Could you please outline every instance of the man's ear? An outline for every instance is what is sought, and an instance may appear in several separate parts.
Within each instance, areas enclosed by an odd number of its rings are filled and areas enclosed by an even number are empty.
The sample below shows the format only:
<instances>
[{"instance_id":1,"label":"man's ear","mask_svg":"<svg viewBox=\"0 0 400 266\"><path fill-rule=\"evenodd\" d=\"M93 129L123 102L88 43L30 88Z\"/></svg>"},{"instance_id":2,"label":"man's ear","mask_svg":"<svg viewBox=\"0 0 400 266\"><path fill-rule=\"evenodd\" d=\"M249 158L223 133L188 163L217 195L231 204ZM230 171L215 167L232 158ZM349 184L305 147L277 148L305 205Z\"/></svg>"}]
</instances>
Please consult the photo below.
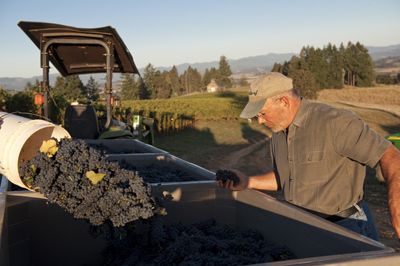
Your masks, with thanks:
<instances>
[{"instance_id":1,"label":"man's ear","mask_svg":"<svg viewBox=\"0 0 400 266\"><path fill-rule=\"evenodd\" d=\"M281 98L279 99L281 103L284 107L288 107L290 105L290 101L288 97L286 96L281 96L283 97L279 97Z\"/></svg>"}]
</instances>

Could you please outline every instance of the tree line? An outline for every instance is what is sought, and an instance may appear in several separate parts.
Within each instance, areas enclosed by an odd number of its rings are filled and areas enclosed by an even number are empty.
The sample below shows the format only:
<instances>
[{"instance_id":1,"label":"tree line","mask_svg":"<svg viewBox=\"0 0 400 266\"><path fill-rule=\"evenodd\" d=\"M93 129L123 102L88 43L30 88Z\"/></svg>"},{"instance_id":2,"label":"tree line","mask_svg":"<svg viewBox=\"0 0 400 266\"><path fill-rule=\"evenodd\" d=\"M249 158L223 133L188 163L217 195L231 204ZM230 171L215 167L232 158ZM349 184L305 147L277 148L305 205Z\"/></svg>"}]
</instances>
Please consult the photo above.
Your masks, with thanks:
<instances>
[{"instance_id":1,"label":"tree line","mask_svg":"<svg viewBox=\"0 0 400 266\"><path fill-rule=\"evenodd\" d=\"M311 46L303 47L300 52L299 56L293 56L289 61L285 61L283 64L275 63L271 71L281 73L292 78L295 86L300 92L302 96L310 98L316 98L318 91L327 88L334 88L339 89L346 85L361 87L372 86L375 79L372 59L369 54L367 49L363 45L358 42L354 44L350 42L345 47L342 43L338 48L330 43L322 48L315 48Z\"/></svg>"},{"instance_id":2,"label":"tree line","mask_svg":"<svg viewBox=\"0 0 400 266\"><path fill-rule=\"evenodd\" d=\"M219 67L217 68L213 67L209 69L206 69L203 75L195 68L189 66L180 76L175 65L168 71L162 71L158 70L150 63L144 68L143 78L132 74L123 74L121 82L121 99L126 100L151 99L165 99L177 96L189 94L195 92L204 92L213 78L221 88L228 88L232 87L232 81L230 77L232 73L230 66L225 56L221 56L219 62Z\"/></svg>"},{"instance_id":3,"label":"tree line","mask_svg":"<svg viewBox=\"0 0 400 266\"><path fill-rule=\"evenodd\" d=\"M180 76L175 65L168 71L163 71L157 70L150 62L144 70L143 79L139 75L127 74L122 74L120 96L122 100L160 99L164 99L192 93L204 91L213 78L222 89L232 87L231 72L230 66L225 56L221 56L218 69L214 67L206 69L202 76L197 69L189 66ZM78 75L71 75L66 77L57 77L55 84L50 90L49 101L50 119L54 121L61 121L62 113L69 103L76 101L80 103L95 103L100 99L101 91L100 86L91 75L87 83L84 85ZM34 83L27 83L23 91L12 94L0 87L0 110L11 112L21 111L32 113L38 113L39 108L34 102L35 94L43 92L39 80Z\"/></svg>"}]
</instances>

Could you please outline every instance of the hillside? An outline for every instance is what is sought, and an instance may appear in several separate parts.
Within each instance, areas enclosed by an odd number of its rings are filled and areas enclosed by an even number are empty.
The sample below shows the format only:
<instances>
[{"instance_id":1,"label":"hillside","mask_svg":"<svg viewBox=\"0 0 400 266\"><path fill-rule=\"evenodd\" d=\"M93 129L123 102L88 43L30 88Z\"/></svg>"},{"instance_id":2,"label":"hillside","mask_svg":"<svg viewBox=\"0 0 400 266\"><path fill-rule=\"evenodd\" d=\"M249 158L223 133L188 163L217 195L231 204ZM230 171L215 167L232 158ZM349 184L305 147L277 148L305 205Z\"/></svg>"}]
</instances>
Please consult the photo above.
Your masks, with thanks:
<instances>
[{"instance_id":1,"label":"hillside","mask_svg":"<svg viewBox=\"0 0 400 266\"><path fill-rule=\"evenodd\" d=\"M256 74L268 72L272 67L274 63L282 63L290 59L295 53L268 53L270 54L245 57L237 59L228 59L228 62L234 75L239 76L243 74ZM366 46L371 56L374 61L389 57L400 57L400 44L396 45L381 47ZM0 85L10 90L22 90L28 82L34 83L36 79L41 80L42 76L35 76L30 78L10 77L0 77ZM179 73L183 73L189 65L194 68L202 72L207 68L218 67L219 60L209 62L185 63L176 65ZM93 76L99 84L104 84L104 74L94 74ZM54 84L56 78L59 74L50 74L50 84ZM85 84L89 78L90 75L81 75L81 81ZM159 66L155 68L162 70L170 70L173 66ZM117 72L113 77L113 82L118 83L120 76ZM143 74L144 67L138 70ZM38 73L40 73L41 69L38 69Z\"/></svg>"}]
</instances>

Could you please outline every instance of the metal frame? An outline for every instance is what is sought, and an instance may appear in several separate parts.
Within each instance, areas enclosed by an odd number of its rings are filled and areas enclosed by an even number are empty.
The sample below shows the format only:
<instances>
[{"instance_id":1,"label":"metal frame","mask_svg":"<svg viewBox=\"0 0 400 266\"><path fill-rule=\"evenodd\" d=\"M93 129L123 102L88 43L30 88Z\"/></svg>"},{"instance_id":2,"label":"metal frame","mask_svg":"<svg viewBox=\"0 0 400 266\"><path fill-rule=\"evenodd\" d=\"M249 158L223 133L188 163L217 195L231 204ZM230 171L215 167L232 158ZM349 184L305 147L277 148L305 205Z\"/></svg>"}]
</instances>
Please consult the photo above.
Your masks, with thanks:
<instances>
[{"instance_id":1,"label":"metal frame","mask_svg":"<svg viewBox=\"0 0 400 266\"><path fill-rule=\"evenodd\" d=\"M48 99L49 95L49 63L52 63L62 76L96 73L106 73L106 86L105 90L107 110L107 119L105 127L110 128L112 117L112 74L113 72L138 74L140 79L141 77L139 72L128 49L120 37L115 29L109 26L98 28L77 28L65 25L41 22L36 22L22 21L17 24L28 36L39 49L40 53L41 67L43 71L44 111L45 117L49 117ZM105 63L103 56L105 56Z\"/></svg>"},{"instance_id":2,"label":"metal frame","mask_svg":"<svg viewBox=\"0 0 400 266\"><path fill-rule=\"evenodd\" d=\"M93 34L82 34L80 38L68 38L62 37L58 38L54 38L47 40L45 33L41 40L41 68L43 69L44 103L44 113L45 117L49 117L48 103L49 81L49 55L51 52L51 46L55 44L93 44L102 46L104 48L106 57L106 90L107 120L104 128L109 128L111 123L112 111L111 99L112 93L112 75L114 62L114 58L112 46L113 45L110 40L104 41L96 39L91 39L87 37L93 37ZM86 64L85 67L89 67Z\"/></svg>"}]
</instances>

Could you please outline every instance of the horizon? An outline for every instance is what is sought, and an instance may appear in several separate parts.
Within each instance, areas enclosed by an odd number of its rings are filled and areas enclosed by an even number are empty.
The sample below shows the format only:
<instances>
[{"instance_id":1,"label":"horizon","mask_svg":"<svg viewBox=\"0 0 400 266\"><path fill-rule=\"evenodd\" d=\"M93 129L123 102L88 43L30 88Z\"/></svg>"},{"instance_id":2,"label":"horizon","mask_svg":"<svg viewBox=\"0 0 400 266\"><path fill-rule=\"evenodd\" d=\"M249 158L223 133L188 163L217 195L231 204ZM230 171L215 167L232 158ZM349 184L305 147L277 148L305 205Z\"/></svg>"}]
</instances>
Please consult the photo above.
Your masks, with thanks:
<instances>
[{"instance_id":1,"label":"horizon","mask_svg":"<svg viewBox=\"0 0 400 266\"><path fill-rule=\"evenodd\" d=\"M20 21L36 21L60 24L82 28L96 28L110 25L116 29L130 51L138 68L143 68L150 63L156 67L170 67L174 65L204 63L218 61L222 54L230 60L269 54L298 53L302 47L307 45L321 48L329 43L336 45L359 42L367 47L380 47L400 44L400 35L393 33L400 32L400 1L391 0L373 1L314 1L310 0L294 1L286 1L238 0L233 2L225 0L215 2L210 0L194 1L185 1L173 0L169 1L153 0L145 2L128 1L122 0L112 4L104 1L72 1L56 3L45 0L38 3L25 0L3 0L0 4L0 33L8 39L1 43L0 55L2 63L0 67L0 77L21 78L28 78L40 75L41 71L40 65L39 50L16 24ZM53 66L49 73L57 75L57 71ZM353 15L349 16L343 15L347 11Z\"/></svg>"}]
</instances>

